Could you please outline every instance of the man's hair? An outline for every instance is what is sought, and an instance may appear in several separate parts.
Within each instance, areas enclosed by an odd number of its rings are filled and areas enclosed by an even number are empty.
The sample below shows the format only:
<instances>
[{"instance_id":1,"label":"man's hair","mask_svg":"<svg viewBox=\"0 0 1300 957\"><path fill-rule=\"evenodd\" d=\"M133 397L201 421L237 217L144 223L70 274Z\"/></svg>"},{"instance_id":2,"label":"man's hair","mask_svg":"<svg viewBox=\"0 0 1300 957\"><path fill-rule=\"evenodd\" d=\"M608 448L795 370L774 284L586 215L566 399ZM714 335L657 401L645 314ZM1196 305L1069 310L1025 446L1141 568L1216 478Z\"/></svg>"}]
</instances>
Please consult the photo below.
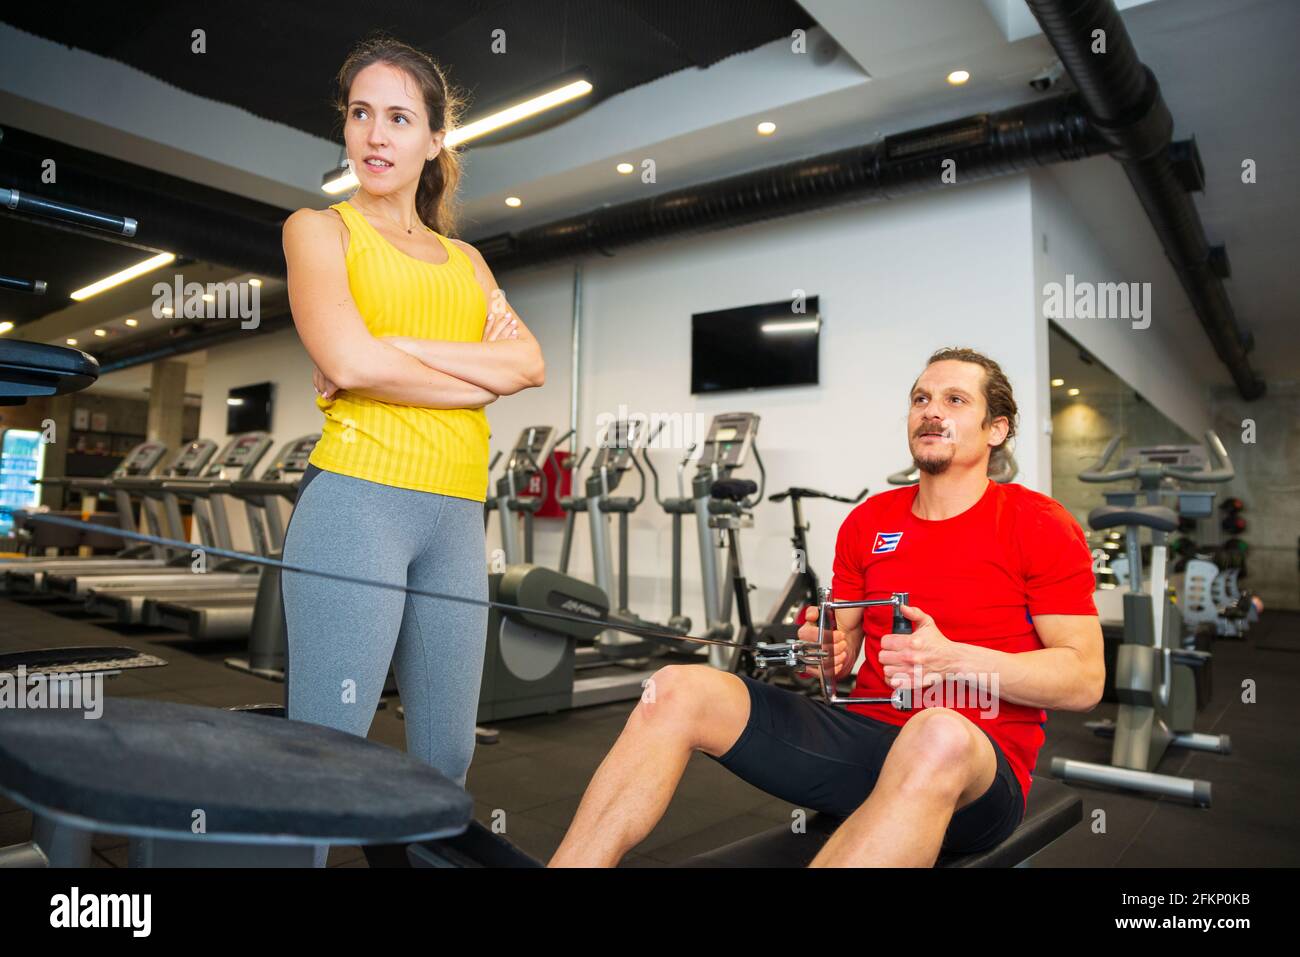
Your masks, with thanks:
<instances>
[{"instance_id":1,"label":"man's hair","mask_svg":"<svg viewBox=\"0 0 1300 957\"><path fill-rule=\"evenodd\" d=\"M981 353L969 348L944 348L933 353L927 361L926 366L942 361L960 361L979 365L984 370L982 389L986 404L986 415L982 424L986 428L998 417L1005 417L1008 423L1008 433L1003 443L993 451L989 468L994 466L993 457L1009 454L1009 442L1016 435L1018 408L1009 381L997 362Z\"/></svg>"}]
</instances>

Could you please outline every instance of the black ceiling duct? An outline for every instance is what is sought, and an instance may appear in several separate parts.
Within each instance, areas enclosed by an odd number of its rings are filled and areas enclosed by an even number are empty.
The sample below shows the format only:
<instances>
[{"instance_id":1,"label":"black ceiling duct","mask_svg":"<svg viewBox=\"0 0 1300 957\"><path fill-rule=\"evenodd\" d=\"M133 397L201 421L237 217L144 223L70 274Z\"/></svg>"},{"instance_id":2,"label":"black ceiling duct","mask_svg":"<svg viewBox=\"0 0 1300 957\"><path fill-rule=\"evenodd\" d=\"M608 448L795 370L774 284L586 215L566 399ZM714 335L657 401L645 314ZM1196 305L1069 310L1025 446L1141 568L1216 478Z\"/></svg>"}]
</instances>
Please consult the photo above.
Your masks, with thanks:
<instances>
[{"instance_id":1,"label":"black ceiling duct","mask_svg":"<svg viewBox=\"0 0 1300 957\"><path fill-rule=\"evenodd\" d=\"M1074 95L1063 95L991 114L982 114L885 138L881 142L857 146L676 190L645 199L599 209L513 233L473 240L496 272L681 234L731 227L853 202L879 201L947 186L978 181L1105 152L1108 146L1092 132ZM945 162L952 161L951 176L945 177Z\"/></svg>"},{"instance_id":2,"label":"black ceiling duct","mask_svg":"<svg viewBox=\"0 0 1300 957\"><path fill-rule=\"evenodd\" d=\"M1230 372L1243 399L1261 398L1267 388L1247 360L1254 341L1241 330L1220 276L1226 271L1226 251L1214 251L1207 241L1202 223L1188 191L1189 179L1184 144L1170 151L1173 121L1153 73L1141 63L1113 0L1027 0L1030 8L1076 86L1091 124L1110 146L1113 154L1122 164L1217 355ZM1091 52L1099 37L1104 43L1105 54Z\"/></svg>"}]
</instances>

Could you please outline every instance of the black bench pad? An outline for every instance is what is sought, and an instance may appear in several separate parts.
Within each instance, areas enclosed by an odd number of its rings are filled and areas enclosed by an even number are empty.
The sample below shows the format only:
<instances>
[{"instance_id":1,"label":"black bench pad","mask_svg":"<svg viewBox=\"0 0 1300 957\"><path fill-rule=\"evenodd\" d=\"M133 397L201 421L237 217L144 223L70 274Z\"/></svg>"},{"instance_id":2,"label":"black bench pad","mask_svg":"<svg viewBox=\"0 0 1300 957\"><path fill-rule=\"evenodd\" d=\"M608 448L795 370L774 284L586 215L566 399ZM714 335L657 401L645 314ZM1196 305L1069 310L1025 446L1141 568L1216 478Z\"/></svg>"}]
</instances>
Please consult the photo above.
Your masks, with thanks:
<instances>
[{"instance_id":1,"label":"black bench pad","mask_svg":"<svg viewBox=\"0 0 1300 957\"><path fill-rule=\"evenodd\" d=\"M275 835L278 844L308 844L318 837L340 843L395 843L460 833L472 818L472 798L435 769L398 751L340 731L306 723L181 704L122 698L103 698L103 716L88 720L79 709L0 709L0 789L35 811L86 818L88 829L109 833L189 838L195 809L205 812L207 837L238 841Z\"/></svg>"},{"instance_id":2,"label":"black bench pad","mask_svg":"<svg viewBox=\"0 0 1300 957\"><path fill-rule=\"evenodd\" d=\"M1028 801L1025 819L1009 839L991 850L976 854L959 855L941 854L936 867L1012 867L1022 862L1057 839L1082 820L1082 802L1078 794L1062 783L1046 778L1035 777ZM789 825L783 825L694 857L683 866L691 867L775 867L800 868L808 866L841 822L840 818L818 813L809 816L806 834L795 834Z\"/></svg>"}]
</instances>

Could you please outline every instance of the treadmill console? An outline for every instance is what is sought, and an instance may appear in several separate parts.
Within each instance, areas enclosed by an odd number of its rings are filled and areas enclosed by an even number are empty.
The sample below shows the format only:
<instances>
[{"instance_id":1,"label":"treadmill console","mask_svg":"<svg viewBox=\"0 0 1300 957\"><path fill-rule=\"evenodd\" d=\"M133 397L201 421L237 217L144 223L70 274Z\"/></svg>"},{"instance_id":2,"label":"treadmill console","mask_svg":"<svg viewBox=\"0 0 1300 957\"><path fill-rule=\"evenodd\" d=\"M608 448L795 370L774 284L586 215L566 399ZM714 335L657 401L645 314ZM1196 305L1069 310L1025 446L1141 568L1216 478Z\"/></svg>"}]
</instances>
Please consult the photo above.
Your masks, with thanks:
<instances>
[{"instance_id":1,"label":"treadmill console","mask_svg":"<svg viewBox=\"0 0 1300 957\"><path fill-rule=\"evenodd\" d=\"M307 469L310 456L320 438L320 434L312 434L295 439L281 448L276 458L262 476L262 481L282 481L288 476L301 476Z\"/></svg>"},{"instance_id":2,"label":"treadmill console","mask_svg":"<svg viewBox=\"0 0 1300 957\"><path fill-rule=\"evenodd\" d=\"M190 477L198 475L211 459L216 450L216 442L210 439L199 439L190 443L179 451L169 467L168 472L171 477Z\"/></svg>"},{"instance_id":3,"label":"treadmill console","mask_svg":"<svg viewBox=\"0 0 1300 957\"><path fill-rule=\"evenodd\" d=\"M141 477L150 475L167 450L163 444L156 442L144 442L133 448L114 471L113 477Z\"/></svg>"},{"instance_id":4,"label":"treadmill console","mask_svg":"<svg viewBox=\"0 0 1300 957\"><path fill-rule=\"evenodd\" d=\"M237 435L229 441L218 457L209 467L204 474L204 479L241 478L249 478L255 465L265 454L271 443L269 436L264 432L249 432Z\"/></svg>"}]
</instances>

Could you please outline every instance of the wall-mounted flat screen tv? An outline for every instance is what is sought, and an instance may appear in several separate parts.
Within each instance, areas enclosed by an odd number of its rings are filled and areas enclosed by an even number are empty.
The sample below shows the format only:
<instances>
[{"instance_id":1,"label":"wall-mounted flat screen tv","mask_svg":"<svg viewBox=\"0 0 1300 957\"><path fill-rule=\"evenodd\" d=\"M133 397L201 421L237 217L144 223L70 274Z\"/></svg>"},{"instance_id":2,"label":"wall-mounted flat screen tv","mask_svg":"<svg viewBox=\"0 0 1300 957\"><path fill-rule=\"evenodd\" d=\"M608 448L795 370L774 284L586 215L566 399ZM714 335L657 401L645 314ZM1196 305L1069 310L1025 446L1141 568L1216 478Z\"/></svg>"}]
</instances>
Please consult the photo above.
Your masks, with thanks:
<instances>
[{"instance_id":1,"label":"wall-mounted flat screen tv","mask_svg":"<svg viewBox=\"0 0 1300 957\"><path fill-rule=\"evenodd\" d=\"M802 311L795 311L795 302L781 301L692 315L691 390L693 394L819 384L819 342L820 328L819 297L814 296L801 301Z\"/></svg>"},{"instance_id":2,"label":"wall-mounted flat screen tv","mask_svg":"<svg viewBox=\"0 0 1300 957\"><path fill-rule=\"evenodd\" d=\"M229 389L227 401L227 434L231 435L253 431L271 431L272 413L272 382L257 384Z\"/></svg>"}]
</instances>

